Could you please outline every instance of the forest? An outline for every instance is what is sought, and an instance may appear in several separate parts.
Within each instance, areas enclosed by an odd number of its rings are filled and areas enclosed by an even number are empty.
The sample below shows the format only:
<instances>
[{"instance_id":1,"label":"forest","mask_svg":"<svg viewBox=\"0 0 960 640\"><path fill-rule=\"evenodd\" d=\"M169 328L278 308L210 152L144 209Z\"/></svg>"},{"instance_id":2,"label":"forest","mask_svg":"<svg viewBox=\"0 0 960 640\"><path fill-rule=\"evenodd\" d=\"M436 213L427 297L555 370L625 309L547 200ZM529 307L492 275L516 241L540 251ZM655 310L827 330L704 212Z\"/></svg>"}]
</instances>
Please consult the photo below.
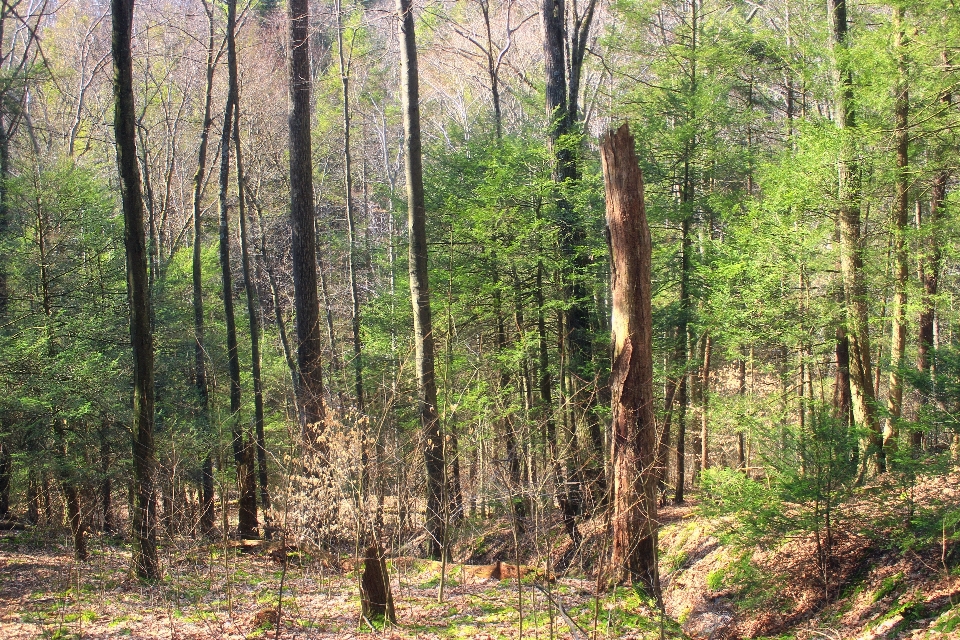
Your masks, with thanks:
<instances>
[{"instance_id":1,"label":"forest","mask_svg":"<svg viewBox=\"0 0 960 640\"><path fill-rule=\"evenodd\" d=\"M175 0L0 0L0 638L710 638L960 638L960 9L948 0Z\"/></svg>"}]
</instances>

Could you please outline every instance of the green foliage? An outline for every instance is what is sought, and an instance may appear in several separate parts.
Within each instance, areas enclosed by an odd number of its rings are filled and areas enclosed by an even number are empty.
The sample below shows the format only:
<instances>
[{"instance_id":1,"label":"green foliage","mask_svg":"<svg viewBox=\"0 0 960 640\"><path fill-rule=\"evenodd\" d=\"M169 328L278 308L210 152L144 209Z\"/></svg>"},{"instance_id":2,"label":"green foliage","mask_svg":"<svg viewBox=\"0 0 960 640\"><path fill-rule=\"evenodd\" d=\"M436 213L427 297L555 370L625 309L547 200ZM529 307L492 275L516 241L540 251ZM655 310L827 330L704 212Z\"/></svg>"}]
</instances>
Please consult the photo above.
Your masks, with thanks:
<instances>
[{"instance_id":1,"label":"green foliage","mask_svg":"<svg viewBox=\"0 0 960 640\"><path fill-rule=\"evenodd\" d=\"M902 584L904 576L903 572L899 572L890 576L889 576L883 580L880 587L873 595L873 602L878 602L900 588Z\"/></svg>"},{"instance_id":2,"label":"green foliage","mask_svg":"<svg viewBox=\"0 0 960 640\"><path fill-rule=\"evenodd\" d=\"M770 610L784 610L788 604L783 594L783 587L787 577L758 568L752 561L753 551L745 551L730 562L719 568L710 572L706 579L706 587L715 592L730 591L735 595L738 606L747 611Z\"/></svg>"}]
</instances>

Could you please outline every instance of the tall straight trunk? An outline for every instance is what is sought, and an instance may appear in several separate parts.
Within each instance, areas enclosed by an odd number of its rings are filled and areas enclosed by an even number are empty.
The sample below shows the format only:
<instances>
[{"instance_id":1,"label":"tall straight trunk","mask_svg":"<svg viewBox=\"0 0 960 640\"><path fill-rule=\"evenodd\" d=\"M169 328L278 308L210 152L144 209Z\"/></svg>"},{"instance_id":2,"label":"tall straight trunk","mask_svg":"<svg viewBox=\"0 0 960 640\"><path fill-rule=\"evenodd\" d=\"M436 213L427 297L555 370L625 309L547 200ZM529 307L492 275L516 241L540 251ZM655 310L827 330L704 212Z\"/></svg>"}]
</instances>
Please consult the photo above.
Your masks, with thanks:
<instances>
[{"instance_id":1,"label":"tall straight trunk","mask_svg":"<svg viewBox=\"0 0 960 640\"><path fill-rule=\"evenodd\" d=\"M67 509L67 513L69 525L74 542L74 558L78 561L85 561L88 557L88 552L86 542L86 533L82 518L80 495L76 485L73 481L65 481L61 484Z\"/></svg>"},{"instance_id":2,"label":"tall straight trunk","mask_svg":"<svg viewBox=\"0 0 960 640\"><path fill-rule=\"evenodd\" d=\"M698 341L690 341L690 353L688 362L693 362L689 376L689 382L691 393L691 404L694 408L694 427L692 435L693 463L691 483L697 483L702 466L702 438L701 425L703 404L702 371L702 364L705 359L707 334L703 333Z\"/></svg>"},{"instance_id":3,"label":"tall straight trunk","mask_svg":"<svg viewBox=\"0 0 960 640\"><path fill-rule=\"evenodd\" d=\"M701 472L706 470L710 467L709 454L709 435L708 431L709 421L709 387L712 345L711 336L708 334L703 337L704 343L700 378L701 422L701 432L700 436L701 444Z\"/></svg>"},{"instance_id":4,"label":"tall straight trunk","mask_svg":"<svg viewBox=\"0 0 960 640\"><path fill-rule=\"evenodd\" d=\"M357 235L352 193L353 189L351 143L351 119L349 97L349 66L345 57L344 48L341 8L338 1L337 10L337 33L342 94L344 146L344 176L349 249L348 255L349 279L351 295L351 321L353 337L353 356L355 396L358 411L363 414L365 410L363 379L363 363L362 356L360 295L357 274Z\"/></svg>"},{"instance_id":5,"label":"tall straight trunk","mask_svg":"<svg viewBox=\"0 0 960 640\"><path fill-rule=\"evenodd\" d=\"M909 133L908 129L909 103L905 49L904 10L902 6L895 9L897 26L894 46L897 51L898 63L898 81L894 109L894 139L896 155L896 173L892 224L895 279L891 336L891 364L887 405L888 423L884 435L884 447L895 446L898 434L898 423L902 414L903 386L902 369L906 344L906 320L908 261L905 237L908 221L909 157Z\"/></svg>"},{"instance_id":6,"label":"tall straight trunk","mask_svg":"<svg viewBox=\"0 0 960 640\"><path fill-rule=\"evenodd\" d=\"M114 530L112 503L112 482L110 464L111 466L111 452L109 443L106 432L106 425L100 433L101 440L100 455L100 499L102 515L102 531L106 534L112 534Z\"/></svg>"},{"instance_id":7,"label":"tall straight trunk","mask_svg":"<svg viewBox=\"0 0 960 640\"><path fill-rule=\"evenodd\" d=\"M527 511L526 500L523 494L523 483L521 463L521 453L513 418L505 411L506 417L500 420L500 427L505 439L505 450L510 482L510 500L512 508L515 529L519 536L524 532ZM499 384L498 393L503 403L507 402L507 390L510 385L510 375L508 367L502 360L505 356L507 340L505 319L503 313L498 268L495 253L493 257L494 307L496 318L496 337L497 353L501 360L498 364L499 372Z\"/></svg>"},{"instance_id":8,"label":"tall straight trunk","mask_svg":"<svg viewBox=\"0 0 960 640\"><path fill-rule=\"evenodd\" d=\"M613 513L612 518L612 577L615 582L642 585L659 603L661 599L657 555L657 535L656 466L657 432L653 403L652 314L651 307L651 238L644 207L642 177L635 154L634 139L625 123L618 131L609 133L601 145L601 156L605 180L606 214L611 246L611 285L613 305L611 330L613 347L611 376L612 416Z\"/></svg>"},{"instance_id":9,"label":"tall straight trunk","mask_svg":"<svg viewBox=\"0 0 960 640\"><path fill-rule=\"evenodd\" d=\"M746 361L742 356L738 361L738 395L743 403L746 396L747 387L746 378ZM738 456L738 468L747 473L746 462L746 446L744 430L741 427L737 432Z\"/></svg>"},{"instance_id":10,"label":"tall straight trunk","mask_svg":"<svg viewBox=\"0 0 960 640\"><path fill-rule=\"evenodd\" d=\"M861 193L854 138L854 94L849 50L846 0L830 0L833 34L835 81L836 125L842 136L841 148L838 160L838 188L841 261L841 272L844 285L847 336L849 342L850 380L853 416L856 422L868 430L870 447L876 458L876 468L879 473L885 472L886 464L881 431L875 405L868 319L868 302L863 263L864 240L861 231Z\"/></svg>"},{"instance_id":11,"label":"tall straight trunk","mask_svg":"<svg viewBox=\"0 0 960 640\"><path fill-rule=\"evenodd\" d=\"M238 93L236 113L233 123L233 141L236 157L237 185L237 202L240 232L241 256L251 344L251 368L254 397L254 416L255 454L257 465L257 482L267 530L266 534L270 536L268 512L270 506L264 426L265 428L263 389L261 369L261 346L260 305L256 287L254 270L250 258L245 191L245 176L241 150L239 119L240 114ZM253 452L248 451L250 444L244 444L245 455L244 462L251 486L245 487L247 491L256 490L253 486ZM255 497L247 495L247 500L256 517L256 508Z\"/></svg>"},{"instance_id":12,"label":"tall straight trunk","mask_svg":"<svg viewBox=\"0 0 960 640\"><path fill-rule=\"evenodd\" d=\"M230 384L230 420L233 451L239 497L238 512L238 534L243 538L257 538L256 492L253 470L249 465L241 414L242 409L239 352L237 340L230 255L229 205L228 200L231 137L234 127L234 118L239 115L238 102L238 84L235 39L236 13L236 0L227 0L227 49L229 85L221 135L221 152L219 178L219 250Z\"/></svg>"},{"instance_id":13,"label":"tall straight trunk","mask_svg":"<svg viewBox=\"0 0 960 640\"><path fill-rule=\"evenodd\" d=\"M570 498L558 439L556 422L553 411L551 390L552 386L546 330L545 309L545 300L543 290L543 264L540 260L537 266L535 292L537 311L539 392L539 407L544 425L549 461L553 468L555 491L565 529L572 541L574 550L578 548L583 540L576 523L576 511Z\"/></svg>"},{"instance_id":14,"label":"tall straight trunk","mask_svg":"<svg viewBox=\"0 0 960 640\"><path fill-rule=\"evenodd\" d=\"M297 392L298 378L296 361L289 342L281 303L280 294L274 267L269 258L266 245L266 236L261 206L254 196L249 185L245 185L247 200L253 204L257 214L258 226L261 230L259 246L260 256L260 263L266 273L271 293L271 298L274 310L274 319L276 323L283 353L291 379L294 392L293 398L296 416L300 415L299 406L297 400Z\"/></svg>"},{"instance_id":15,"label":"tall straight trunk","mask_svg":"<svg viewBox=\"0 0 960 640\"><path fill-rule=\"evenodd\" d=\"M211 109L215 57L214 48L214 21L212 8L204 2L209 28L208 33L203 125L201 132L196 173L193 182L193 232L192 265L194 334L194 379L198 405L196 424L198 433L205 438L212 438L206 366L206 351L204 343L204 312L202 278L202 193L205 176L209 133L212 126ZM209 534L214 528L214 497L211 453L207 447L201 473L201 503L199 525L202 534Z\"/></svg>"},{"instance_id":16,"label":"tall straight trunk","mask_svg":"<svg viewBox=\"0 0 960 640\"><path fill-rule=\"evenodd\" d=\"M541 0L541 17L543 26L545 71L546 76L545 99L546 112L549 120L548 141L553 157L552 178L556 185L555 201L559 226L559 239L562 254L572 258L572 273L562 278L563 294L567 306L564 316L563 346L569 379L561 382L567 386L567 400L574 415L584 418L599 464L603 468L604 443L600 421L595 411L596 387L591 365L592 355L592 341L590 329L590 296L585 284L586 274L591 261L587 252L581 250L586 240L586 230L576 220L573 204L562 195L561 186L564 182L579 179L580 171L574 151L562 139L573 132L578 121L578 97L584 49L592 20L595 1L591 0L583 16L577 15L574 3L574 16L568 16L564 0ZM574 29L568 31L568 19Z\"/></svg>"},{"instance_id":17,"label":"tall straight trunk","mask_svg":"<svg viewBox=\"0 0 960 640\"><path fill-rule=\"evenodd\" d=\"M677 377L669 375L669 361L666 366L667 372L667 379L664 391L664 417L659 429L658 440L657 468L658 478L658 489L660 496L661 504L665 499L667 488L672 422L678 387Z\"/></svg>"},{"instance_id":18,"label":"tall straight trunk","mask_svg":"<svg viewBox=\"0 0 960 640\"><path fill-rule=\"evenodd\" d=\"M453 347L454 325L452 310L453 294L453 248L454 236L452 226L449 234L448 261L448 280L446 305L446 326L444 376L445 404L444 418L449 428L445 431L444 444L444 459L449 462L450 471L447 488L448 494L446 501L449 505L451 520L458 522L462 521L464 513L460 471L459 446L457 432L454 421L456 411L451 404L452 393Z\"/></svg>"},{"instance_id":19,"label":"tall straight trunk","mask_svg":"<svg viewBox=\"0 0 960 640\"><path fill-rule=\"evenodd\" d=\"M10 163L10 149L9 132L6 115L0 111L0 242L5 241L9 225L8 183ZM9 511L9 497L10 485L13 467L8 444L0 440L0 519L7 518ZM5 256L0 256L0 326L6 325L9 303L8 276ZM0 430L7 431L7 419L6 415L0 415ZM0 34L2 34L7 12L3 10L0 14Z\"/></svg>"},{"instance_id":20,"label":"tall straight trunk","mask_svg":"<svg viewBox=\"0 0 960 640\"><path fill-rule=\"evenodd\" d=\"M291 248L297 335L298 339L297 358L299 377L296 389L300 410L301 432L305 442L319 454L318 464L327 466L326 447L320 441L325 419L321 358L323 346L317 288L316 245L314 214L310 111L312 82L309 46L309 3L305 0L289 0L288 5L290 36L289 88L290 92L289 136L290 185L292 241Z\"/></svg>"},{"instance_id":21,"label":"tall straight trunk","mask_svg":"<svg viewBox=\"0 0 960 640\"><path fill-rule=\"evenodd\" d=\"M4 520L8 518L9 514L9 502L10 484L12 472L12 457L8 447L5 443L0 442L0 520Z\"/></svg>"},{"instance_id":22,"label":"tall straight trunk","mask_svg":"<svg viewBox=\"0 0 960 640\"><path fill-rule=\"evenodd\" d=\"M927 238L923 240L923 245L918 263L918 276L922 286L921 307L918 323L917 368L929 378L933 373L933 364L930 351L935 348L935 311L933 301L938 292L942 253L937 230L937 226L942 208L946 200L948 182L950 178L950 172L946 169L942 169L935 174L931 192L928 225L930 229ZM923 443L923 431L916 430L911 433L911 446L918 451ZM917 230L923 229L922 210L918 203L915 215ZM952 104L952 94L948 89L939 98L944 107ZM949 62L948 56L944 53L942 59L946 69Z\"/></svg>"},{"instance_id":23,"label":"tall straight trunk","mask_svg":"<svg viewBox=\"0 0 960 640\"><path fill-rule=\"evenodd\" d=\"M677 327L677 352L681 357L681 370L679 386L677 393L677 429L676 465L677 473L674 502L678 504L684 502L685 482L685 449L687 402L688 398L688 361L689 329L688 316L690 304L690 273L691 267L690 254L692 247L690 236L690 219L685 215L681 223L681 273L679 299L680 305L680 317ZM686 194L689 181L685 181L683 193Z\"/></svg>"},{"instance_id":24,"label":"tall straight trunk","mask_svg":"<svg viewBox=\"0 0 960 640\"><path fill-rule=\"evenodd\" d=\"M428 254L420 124L418 66L412 0L396 0L396 7L401 25L401 39L402 99L404 118L405 167L408 208L410 290L412 299L417 372L419 413L424 442L424 453L427 481L426 526L429 538L429 555L435 559L447 555L447 540L444 498L446 494L446 477L443 440L437 408L437 396L434 346L428 277Z\"/></svg>"},{"instance_id":25,"label":"tall straight trunk","mask_svg":"<svg viewBox=\"0 0 960 640\"><path fill-rule=\"evenodd\" d=\"M114 64L114 87L115 109L114 126L124 222L124 236L134 381L132 434L133 438L133 508L132 563L137 576L145 580L156 580L159 576L156 543L156 497L153 484L155 453L153 433L154 417L154 359L150 312L150 293L148 285L143 202L136 150L136 128L133 83L133 66L131 42L134 0L111 0L112 22L112 56Z\"/></svg>"}]
</instances>

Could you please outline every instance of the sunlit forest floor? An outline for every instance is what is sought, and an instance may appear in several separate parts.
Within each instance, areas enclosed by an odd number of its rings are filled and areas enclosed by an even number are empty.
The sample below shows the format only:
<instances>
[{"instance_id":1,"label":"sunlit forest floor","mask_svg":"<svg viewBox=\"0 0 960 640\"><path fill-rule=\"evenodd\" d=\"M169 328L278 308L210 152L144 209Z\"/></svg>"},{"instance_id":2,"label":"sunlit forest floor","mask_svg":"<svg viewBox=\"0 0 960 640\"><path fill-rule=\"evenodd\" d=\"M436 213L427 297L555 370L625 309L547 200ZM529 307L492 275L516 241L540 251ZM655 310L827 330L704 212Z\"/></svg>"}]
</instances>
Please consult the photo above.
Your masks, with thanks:
<instances>
[{"instance_id":1,"label":"sunlit forest floor","mask_svg":"<svg viewBox=\"0 0 960 640\"><path fill-rule=\"evenodd\" d=\"M588 550L565 575L550 581L531 552L521 559L529 569L518 582L512 560L511 544L497 546L497 536L508 540L506 521L487 520L486 557L462 542L456 556L474 564L441 564L402 556L389 561L398 625L374 629L361 617L354 555L270 542L199 542L184 540L160 548L165 577L157 585L143 586L129 576L130 550L118 542L92 537L88 563L74 563L68 538L52 539L31 531L6 531L0 538L0 638L374 638L661 638L750 638L858 640L960 638L960 556L956 527L947 528L945 514L960 513L960 476L953 474L918 482L906 495L900 487L880 483L868 486L839 508L831 593L826 596L815 560L816 546L810 536L790 536L748 549L721 533L723 522L704 520L692 503L663 509L660 549L665 615L661 617L651 602L629 589L599 593ZM604 533L600 523L583 527L586 549L603 550ZM281 579L284 585L279 630L275 626ZM441 569L445 576L441 600Z\"/></svg>"},{"instance_id":2,"label":"sunlit forest floor","mask_svg":"<svg viewBox=\"0 0 960 640\"><path fill-rule=\"evenodd\" d=\"M128 577L129 552L121 547L92 544L90 562L78 567L66 546L44 548L32 547L23 535L2 537L0 553L0 638L276 638L273 624L282 576L284 583L280 638L517 638L522 607L524 638L574 638L597 633L599 637L632 638L660 637L656 612L627 590L596 600L593 580L566 576L552 582L532 573L522 580L487 577L490 568L448 564L442 602L438 601L440 563L407 559L390 563L398 625L374 631L360 617L357 576L350 561L331 562L329 557L291 549L285 577L277 544L242 549L233 544L165 550L166 574L160 585L145 587ZM555 606L548 606L548 596L581 628L573 635ZM681 637L674 623L664 619L666 637Z\"/></svg>"}]
</instances>

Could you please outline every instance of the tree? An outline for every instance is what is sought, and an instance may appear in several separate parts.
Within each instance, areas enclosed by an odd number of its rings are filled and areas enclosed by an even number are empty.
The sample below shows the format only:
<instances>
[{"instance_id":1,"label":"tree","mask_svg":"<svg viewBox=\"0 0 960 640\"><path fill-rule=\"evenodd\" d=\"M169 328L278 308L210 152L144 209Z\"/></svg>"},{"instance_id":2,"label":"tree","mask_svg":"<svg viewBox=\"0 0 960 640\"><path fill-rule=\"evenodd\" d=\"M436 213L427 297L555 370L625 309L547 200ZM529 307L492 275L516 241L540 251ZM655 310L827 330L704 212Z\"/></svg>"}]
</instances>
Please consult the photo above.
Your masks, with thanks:
<instances>
[{"instance_id":1,"label":"tree","mask_svg":"<svg viewBox=\"0 0 960 640\"><path fill-rule=\"evenodd\" d=\"M192 274L192 296L194 323L194 382L198 400L197 429L201 436L209 436L210 420L209 392L206 362L202 276L202 203L203 185L206 175L206 161L210 130L212 126L211 109L215 61L218 56L214 50L214 20L212 7L205 2L204 7L208 23L208 31L203 116L203 120L197 157L197 168L194 175L192 209L193 219ZM212 455L207 451L202 462L200 530L206 535L214 528L214 485Z\"/></svg>"},{"instance_id":2,"label":"tree","mask_svg":"<svg viewBox=\"0 0 960 640\"><path fill-rule=\"evenodd\" d=\"M853 414L857 423L868 430L870 443L879 472L885 471L886 467L880 428L876 412L869 333L867 292L864 273L863 253L864 249L861 227L861 195L859 172L856 166L854 92L848 38L848 21L846 0L831 0L832 42L834 49L834 94L836 123L841 139L837 160L838 178L838 222L840 234L841 262L846 318L846 329L850 360L850 382Z\"/></svg>"},{"instance_id":3,"label":"tree","mask_svg":"<svg viewBox=\"0 0 960 640\"><path fill-rule=\"evenodd\" d=\"M312 82L309 47L309 9L307 0L290 0L288 8L290 40L289 87L290 93L289 136L290 216L292 231L292 242L291 246L297 335L297 360L299 376L296 388L301 415L299 417L302 435L310 446L318 446L325 419L321 357L323 347L317 289L316 244L313 191L313 167L310 130L311 94ZM323 446L319 446L320 464L325 464Z\"/></svg>"},{"instance_id":4,"label":"tree","mask_svg":"<svg viewBox=\"0 0 960 640\"><path fill-rule=\"evenodd\" d=\"M156 498L153 482L155 463L154 436L154 360L150 310L150 291L148 287L144 211L136 149L136 125L133 86L133 56L131 46L134 0L112 0L112 53L114 64L115 131L117 162L121 184L121 194L124 223L124 243L126 252L127 290L130 312L130 329L134 368L133 419L132 423L134 484L133 525L133 567L138 577L145 580L159 579L156 543Z\"/></svg>"},{"instance_id":5,"label":"tree","mask_svg":"<svg viewBox=\"0 0 960 640\"><path fill-rule=\"evenodd\" d=\"M636 157L633 137L625 123L616 131L610 131L600 147L605 178L608 226L610 235L613 345L611 381L612 413L611 453L613 486L612 543L612 580L617 583L628 581L643 585L651 596L661 601L657 555L657 475L656 471L657 433L653 403L653 376L651 286L651 237L644 206L642 177Z\"/></svg>"},{"instance_id":6,"label":"tree","mask_svg":"<svg viewBox=\"0 0 960 640\"><path fill-rule=\"evenodd\" d=\"M444 445L437 408L434 345L428 276L428 250L426 230L426 212L423 182L422 148L420 127L419 76L412 0L397 0L396 8L401 27L401 55L402 99L404 118L404 154L408 215L409 245L409 274L414 326L418 395L418 409L424 444L424 457L427 479L427 506L426 527L429 538L429 556L436 558L447 555L446 508L446 465L444 457Z\"/></svg>"},{"instance_id":7,"label":"tree","mask_svg":"<svg viewBox=\"0 0 960 640\"><path fill-rule=\"evenodd\" d=\"M256 490L251 457L247 450L241 415L241 389L239 354L234 307L230 254L230 242L228 197L231 137L234 131L234 119L239 116L239 92L235 37L236 23L236 0L227 0L227 50L229 85L220 141L219 204L219 249L230 383L230 422L239 500L238 534L243 538L257 538ZM242 181L238 172L238 185ZM238 191L242 196L242 183Z\"/></svg>"}]
</instances>

